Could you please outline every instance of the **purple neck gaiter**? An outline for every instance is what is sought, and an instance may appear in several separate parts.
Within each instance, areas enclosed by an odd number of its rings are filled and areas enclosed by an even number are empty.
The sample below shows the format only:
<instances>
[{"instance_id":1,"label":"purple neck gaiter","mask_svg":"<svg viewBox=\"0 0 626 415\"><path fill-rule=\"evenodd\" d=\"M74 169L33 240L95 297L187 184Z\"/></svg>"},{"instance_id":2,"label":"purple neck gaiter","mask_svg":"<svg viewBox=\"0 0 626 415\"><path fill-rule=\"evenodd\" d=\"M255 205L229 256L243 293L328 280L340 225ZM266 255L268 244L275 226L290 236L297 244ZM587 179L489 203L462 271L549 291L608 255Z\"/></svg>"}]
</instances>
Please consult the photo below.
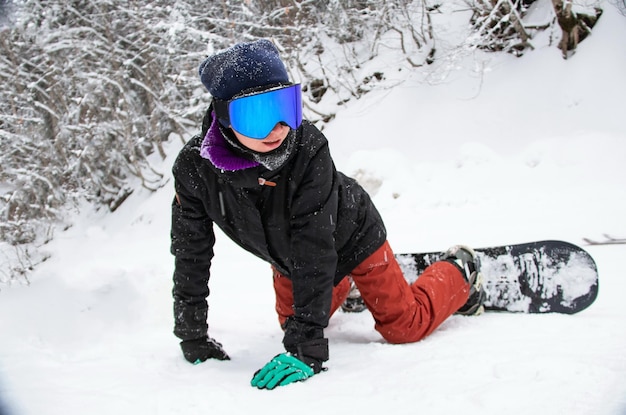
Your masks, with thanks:
<instances>
[{"instance_id":1,"label":"purple neck gaiter","mask_svg":"<svg viewBox=\"0 0 626 415\"><path fill-rule=\"evenodd\" d=\"M235 171L255 167L260 165L258 162L244 158L234 153L230 148L220 129L218 119L213 111L212 116L212 122L207 132L201 145L200 154L203 158L208 159L216 168L227 171Z\"/></svg>"}]
</instances>

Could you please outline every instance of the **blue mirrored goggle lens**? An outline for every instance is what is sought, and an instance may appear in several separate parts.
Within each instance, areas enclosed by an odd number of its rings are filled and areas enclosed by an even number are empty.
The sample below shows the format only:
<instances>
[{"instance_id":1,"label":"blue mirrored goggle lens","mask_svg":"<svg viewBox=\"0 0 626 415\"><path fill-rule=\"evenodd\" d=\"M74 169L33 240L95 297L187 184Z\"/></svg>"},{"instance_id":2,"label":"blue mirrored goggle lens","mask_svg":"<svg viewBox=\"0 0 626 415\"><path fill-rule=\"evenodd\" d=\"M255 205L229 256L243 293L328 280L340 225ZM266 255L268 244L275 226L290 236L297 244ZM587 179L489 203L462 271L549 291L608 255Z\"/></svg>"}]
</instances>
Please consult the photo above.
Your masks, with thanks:
<instances>
[{"instance_id":1,"label":"blue mirrored goggle lens","mask_svg":"<svg viewBox=\"0 0 626 415\"><path fill-rule=\"evenodd\" d=\"M277 123L283 122L293 129L297 129L302 121L301 86L297 84L282 88L234 99L228 104L228 109L231 127L236 131L244 136L256 139L262 139L268 136Z\"/></svg>"}]
</instances>

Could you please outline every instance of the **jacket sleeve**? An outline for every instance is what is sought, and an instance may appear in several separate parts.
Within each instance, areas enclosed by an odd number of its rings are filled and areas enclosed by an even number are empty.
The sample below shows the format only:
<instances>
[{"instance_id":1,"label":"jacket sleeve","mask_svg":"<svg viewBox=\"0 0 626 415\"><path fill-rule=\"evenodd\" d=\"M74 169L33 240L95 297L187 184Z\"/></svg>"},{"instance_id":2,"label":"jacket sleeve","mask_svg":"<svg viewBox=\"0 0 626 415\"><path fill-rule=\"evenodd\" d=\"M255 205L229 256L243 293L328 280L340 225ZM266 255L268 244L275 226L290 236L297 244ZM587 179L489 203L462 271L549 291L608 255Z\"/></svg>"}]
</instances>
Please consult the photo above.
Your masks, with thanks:
<instances>
[{"instance_id":1,"label":"jacket sleeve","mask_svg":"<svg viewBox=\"0 0 626 415\"><path fill-rule=\"evenodd\" d=\"M293 287L294 303L294 316L286 322L284 345L289 352L296 350L298 345L323 338L323 329L328 325L334 278L337 266L337 254L335 246L334 234L336 223L338 198L335 169L327 145L323 145L310 159L302 178L295 191L290 210L291 240L291 251L293 267L291 278ZM322 360L327 360L328 351Z\"/></svg>"},{"instance_id":2,"label":"jacket sleeve","mask_svg":"<svg viewBox=\"0 0 626 415\"><path fill-rule=\"evenodd\" d=\"M215 239L212 222L208 216L202 202L196 194L197 189L201 188L191 150L188 145L180 153L173 167L176 195L172 204L171 243L171 252L175 257L175 268L173 278L174 317L175 323L174 332L176 336L183 340L190 340L200 338L208 334L207 314L208 306L206 299L209 294L208 283Z\"/></svg>"}]
</instances>

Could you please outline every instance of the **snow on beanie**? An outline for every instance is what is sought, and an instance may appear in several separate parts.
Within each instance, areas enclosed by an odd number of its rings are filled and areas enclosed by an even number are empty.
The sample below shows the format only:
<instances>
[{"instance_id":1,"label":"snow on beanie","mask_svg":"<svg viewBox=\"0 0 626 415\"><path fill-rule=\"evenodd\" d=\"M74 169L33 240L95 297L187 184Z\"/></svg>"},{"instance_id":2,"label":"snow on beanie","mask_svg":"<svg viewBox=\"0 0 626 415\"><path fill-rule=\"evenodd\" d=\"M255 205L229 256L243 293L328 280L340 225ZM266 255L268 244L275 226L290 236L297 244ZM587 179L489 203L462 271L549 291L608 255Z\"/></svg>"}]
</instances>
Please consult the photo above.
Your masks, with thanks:
<instances>
[{"instance_id":1,"label":"snow on beanie","mask_svg":"<svg viewBox=\"0 0 626 415\"><path fill-rule=\"evenodd\" d=\"M270 40L261 39L253 42L237 44L228 49L207 58L199 67L199 74L202 82L213 97L223 100L228 100L238 93L250 89L265 86L289 83L288 74L276 48Z\"/></svg>"}]
</instances>

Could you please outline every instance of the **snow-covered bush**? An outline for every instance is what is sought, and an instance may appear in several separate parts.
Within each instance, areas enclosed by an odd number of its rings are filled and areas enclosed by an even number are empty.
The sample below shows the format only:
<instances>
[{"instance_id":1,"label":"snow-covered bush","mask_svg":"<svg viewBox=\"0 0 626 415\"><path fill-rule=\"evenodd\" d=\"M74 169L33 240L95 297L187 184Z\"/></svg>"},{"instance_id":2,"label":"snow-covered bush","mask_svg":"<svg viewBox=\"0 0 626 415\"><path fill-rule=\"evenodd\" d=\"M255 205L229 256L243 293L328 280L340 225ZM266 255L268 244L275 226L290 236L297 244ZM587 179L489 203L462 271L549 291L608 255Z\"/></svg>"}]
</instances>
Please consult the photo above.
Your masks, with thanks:
<instances>
[{"instance_id":1,"label":"snow-covered bush","mask_svg":"<svg viewBox=\"0 0 626 415\"><path fill-rule=\"evenodd\" d=\"M434 20L443 8L463 11L471 4L475 35L459 41L458 49L479 47L489 50L521 51L530 45L531 33L521 20L531 3L550 0L456 0L448 2L420 0L261 0L205 2L198 0L171 1L159 0L49 0L0 0L0 81L3 87L0 103L0 245L10 246L16 256L29 265L37 261L33 248L51 238L56 224L71 223L67 209L85 201L114 211L133 191L134 182L152 190L164 185L164 174L149 161L166 155L162 143L174 139L186 140L195 130L210 99L197 79L197 67L206 55L239 42L265 37L274 40L290 69L293 80L302 83L306 117L322 127L346 101L356 99L374 89L394 86L393 73L431 64L439 58ZM381 50L397 50L398 61L386 63L384 72L374 61ZM444 59L454 56L448 44ZM18 266L18 271L31 266Z\"/></svg>"}]
</instances>

